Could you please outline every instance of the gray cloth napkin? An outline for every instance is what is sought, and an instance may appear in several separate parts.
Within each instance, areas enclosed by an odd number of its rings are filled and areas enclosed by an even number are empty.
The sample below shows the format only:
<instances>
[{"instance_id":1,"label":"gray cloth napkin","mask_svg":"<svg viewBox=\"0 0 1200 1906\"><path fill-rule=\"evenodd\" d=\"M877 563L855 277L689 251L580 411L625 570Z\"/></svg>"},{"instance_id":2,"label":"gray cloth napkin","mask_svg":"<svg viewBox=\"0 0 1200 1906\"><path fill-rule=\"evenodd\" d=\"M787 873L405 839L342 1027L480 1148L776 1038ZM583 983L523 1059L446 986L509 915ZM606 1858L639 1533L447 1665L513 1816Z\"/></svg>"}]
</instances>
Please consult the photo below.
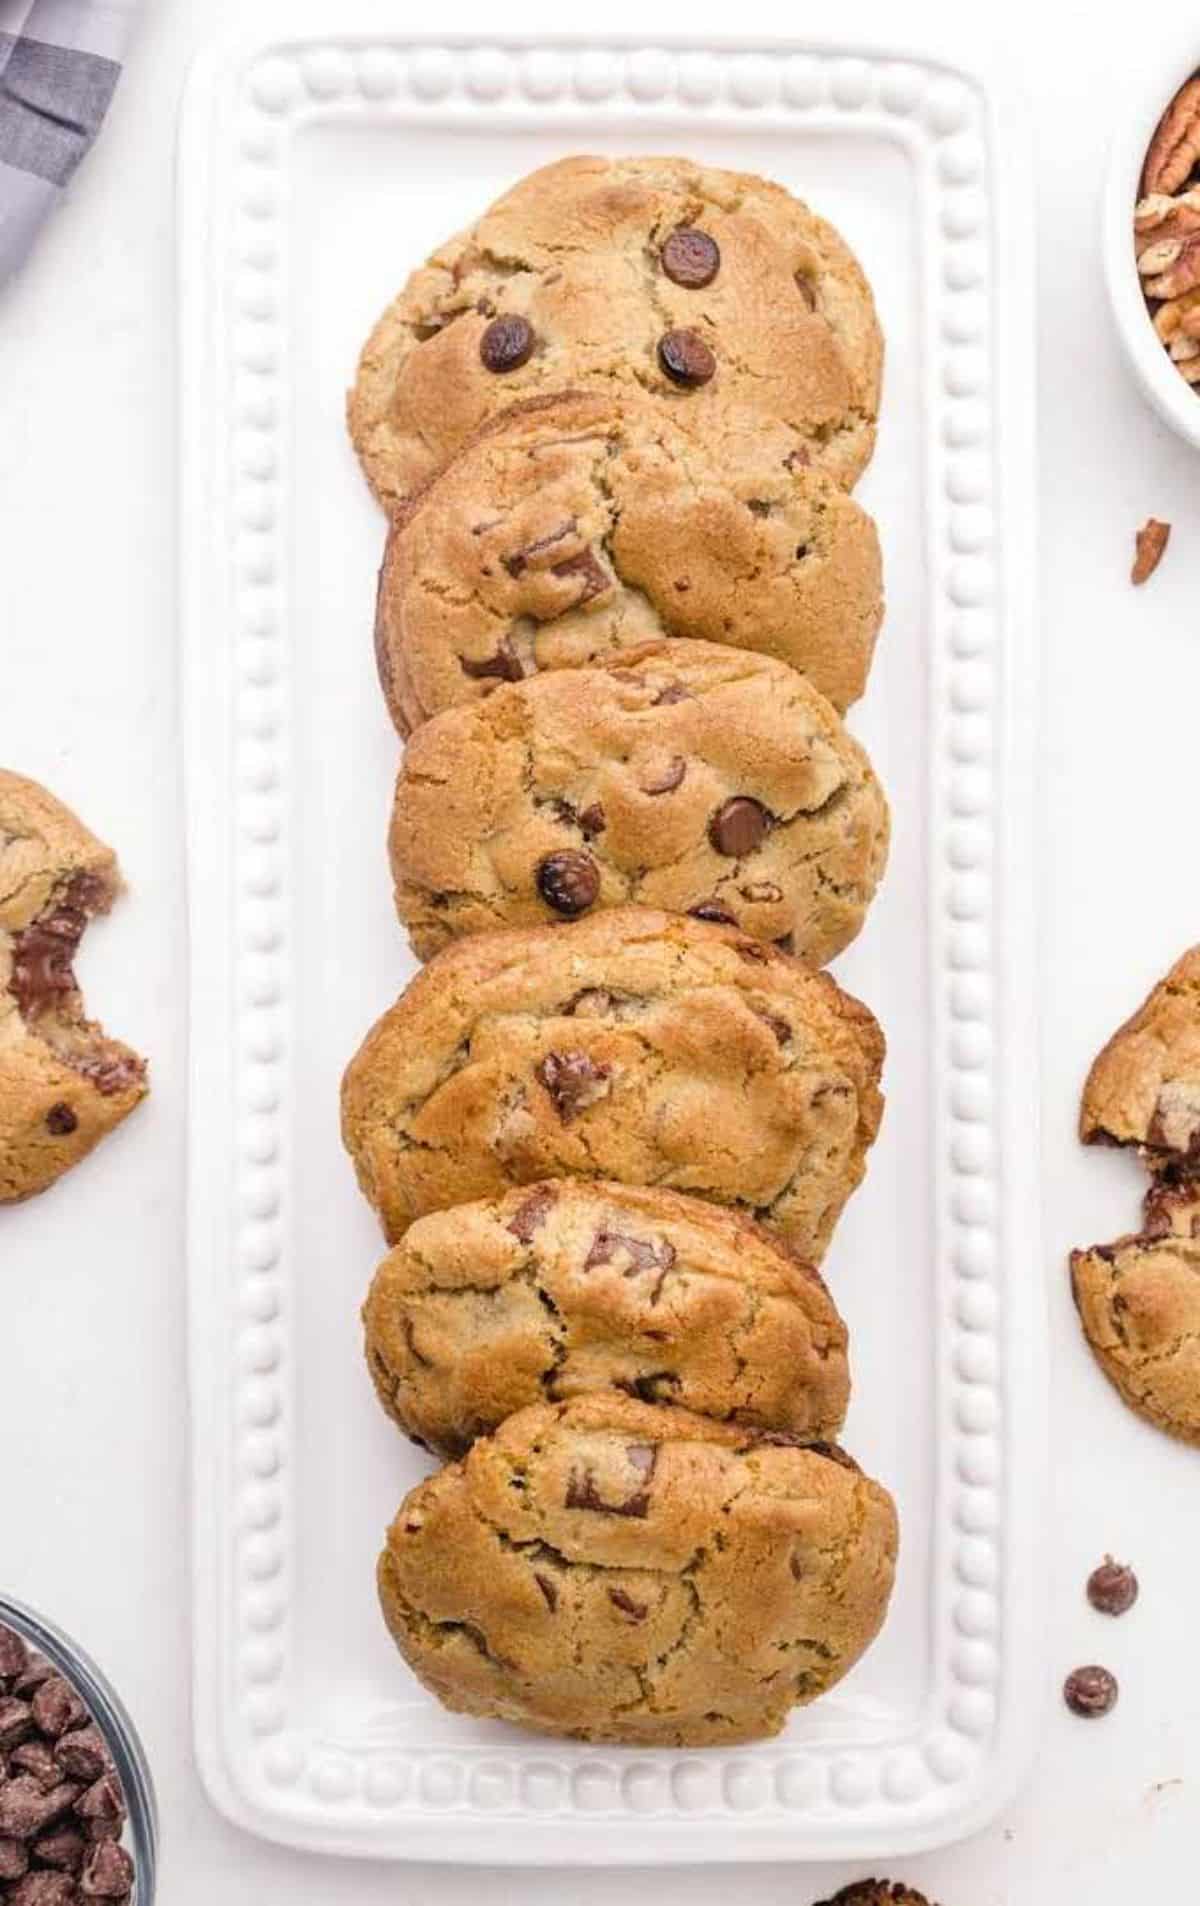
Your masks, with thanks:
<instances>
[{"instance_id":1,"label":"gray cloth napkin","mask_svg":"<svg viewBox=\"0 0 1200 1906\"><path fill-rule=\"evenodd\" d=\"M0 285L22 263L44 219L58 199L100 129L120 75L122 55L139 0L0 0Z\"/></svg>"}]
</instances>

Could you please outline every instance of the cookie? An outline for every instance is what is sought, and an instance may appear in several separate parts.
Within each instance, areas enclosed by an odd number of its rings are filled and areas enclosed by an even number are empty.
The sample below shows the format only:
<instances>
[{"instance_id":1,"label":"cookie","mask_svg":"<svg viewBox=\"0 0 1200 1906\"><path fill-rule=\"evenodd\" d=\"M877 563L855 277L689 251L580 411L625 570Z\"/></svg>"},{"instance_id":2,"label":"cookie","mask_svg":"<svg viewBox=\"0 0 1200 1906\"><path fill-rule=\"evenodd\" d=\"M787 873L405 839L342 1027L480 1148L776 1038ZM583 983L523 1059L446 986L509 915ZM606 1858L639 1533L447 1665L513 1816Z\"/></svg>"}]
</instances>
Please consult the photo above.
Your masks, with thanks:
<instances>
[{"instance_id":1,"label":"cookie","mask_svg":"<svg viewBox=\"0 0 1200 1906\"><path fill-rule=\"evenodd\" d=\"M398 1425L425 1446L453 1457L529 1404L613 1388L650 1403L673 1403L700 1414L816 1439L835 1437L843 1423L849 1395L846 1330L820 1277L775 1236L741 1216L670 1191L558 1180L420 1218L379 1268L364 1309L367 1361L381 1400Z\"/></svg>"},{"instance_id":2,"label":"cookie","mask_svg":"<svg viewBox=\"0 0 1200 1906\"><path fill-rule=\"evenodd\" d=\"M87 1018L72 966L77 947L91 917L108 911L121 886L114 855L44 788L14 773L0 770L0 1203L24 1199L48 1188L130 1113L146 1093L145 1062Z\"/></svg>"},{"instance_id":3,"label":"cookie","mask_svg":"<svg viewBox=\"0 0 1200 1906\"><path fill-rule=\"evenodd\" d=\"M901 1882L865 1877L846 1886L818 1906L932 1906L923 1894Z\"/></svg>"},{"instance_id":4,"label":"cookie","mask_svg":"<svg viewBox=\"0 0 1200 1906\"><path fill-rule=\"evenodd\" d=\"M869 285L838 232L775 183L674 158L570 157L529 174L415 273L377 323L364 348L348 404L349 429L370 484L384 507L394 510L497 411L528 397L582 383L648 394L729 471L811 463L848 488L871 458L880 388L883 344Z\"/></svg>"},{"instance_id":5,"label":"cookie","mask_svg":"<svg viewBox=\"0 0 1200 1906\"><path fill-rule=\"evenodd\" d=\"M1151 1424L1184 1441L1200 1446L1200 1235L1200 1192L1187 1200L1176 1194L1165 1208L1152 1202L1147 1231L1071 1255L1073 1294L1084 1332L1098 1363L1128 1405Z\"/></svg>"},{"instance_id":6,"label":"cookie","mask_svg":"<svg viewBox=\"0 0 1200 1906\"><path fill-rule=\"evenodd\" d=\"M898 1537L892 1498L834 1446L800 1447L781 1435L720 1424L679 1409L645 1405L610 1392L524 1410L407 1496L390 1530L377 1575L388 1628L413 1671L447 1708L575 1738L660 1746L732 1744L778 1733L794 1706L812 1701L832 1687L864 1652L882 1624L892 1584Z\"/></svg>"},{"instance_id":7,"label":"cookie","mask_svg":"<svg viewBox=\"0 0 1200 1906\"><path fill-rule=\"evenodd\" d=\"M859 931L886 861L890 820L885 796L864 752L821 696L785 665L711 645L682 641L656 644L604 665L554 673L500 688L486 700L443 712L410 739L398 778L389 842L397 908L419 956L427 959L454 938L503 926L547 924L633 901L739 926L758 939L787 941L798 956L820 966L840 952Z\"/></svg>"},{"instance_id":8,"label":"cookie","mask_svg":"<svg viewBox=\"0 0 1200 1906\"><path fill-rule=\"evenodd\" d=\"M743 480L721 460L718 445L693 444L660 408L603 394L569 391L510 410L473 440L391 528L379 580L375 646L381 682L396 726L406 734L442 709L491 694L501 682L600 660L665 636L698 639L773 656L799 671L842 712L863 693L882 614L881 558L874 523L857 504L816 471L780 466Z\"/></svg>"},{"instance_id":9,"label":"cookie","mask_svg":"<svg viewBox=\"0 0 1200 1906\"><path fill-rule=\"evenodd\" d=\"M873 1016L826 975L728 928L635 907L608 911L561 927L503 931L456 942L423 970L369 1034L342 1082L342 1132L362 1186L392 1242L421 1214L501 1193L513 1185L564 1176L666 1186L730 1204L779 1226L803 1257L818 1262L847 1196L859 1182L883 1109L878 1085L885 1043Z\"/></svg>"},{"instance_id":10,"label":"cookie","mask_svg":"<svg viewBox=\"0 0 1200 1906\"><path fill-rule=\"evenodd\" d=\"M1188 950L1105 1047L1091 1068L1083 1094L1080 1130L1084 1142L1136 1147L1150 1169L1157 1173L1188 1174L1200 1167L1200 946Z\"/></svg>"}]
</instances>

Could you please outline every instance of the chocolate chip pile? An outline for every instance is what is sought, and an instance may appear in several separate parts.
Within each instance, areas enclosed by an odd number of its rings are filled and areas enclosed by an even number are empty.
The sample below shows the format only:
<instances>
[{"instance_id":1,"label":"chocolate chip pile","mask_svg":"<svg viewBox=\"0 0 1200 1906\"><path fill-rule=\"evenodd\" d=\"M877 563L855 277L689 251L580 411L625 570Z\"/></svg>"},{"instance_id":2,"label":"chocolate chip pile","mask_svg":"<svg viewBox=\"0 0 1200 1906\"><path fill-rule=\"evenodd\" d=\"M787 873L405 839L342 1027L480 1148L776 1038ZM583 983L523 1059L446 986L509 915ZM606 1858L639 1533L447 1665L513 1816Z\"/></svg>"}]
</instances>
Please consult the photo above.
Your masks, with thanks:
<instances>
[{"instance_id":1,"label":"chocolate chip pile","mask_svg":"<svg viewBox=\"0 0 1200 1906\"><path fill-rule=\"evenodd\" d=\"M1195 74L1179 90L1164 113L1148 149L1141 180L1141 195L1134 211L1134 240L1139 276L1155 330L1180 375L1192 386L1200 384L1200 74Z\"/></svg>"},{"instance_id":2,"label":"chocolate chip pile","mask_svg":"<svg viewBox=\"0 0 1200 1906\"><path fill-rule=\"evenodd\" d=\"M136 1880L133 1860L121 1841L126 1821L126 1804L107 1747L75 1689L13 1631L0 1624L0 1906L75 1906L75 1901L129 1901Z\"/></svg>"},{"instance_id":3,"label":"chocolate chip pile","mask_svg":"<svg viewBox=\"0 0 1200 1906\"><path fill-rule=\"evenodd\" d=\"M823 1197L830 1224L807 1247L755 1229L780 1200L726 1129L727 1075L778 1107L770 1134L808 1133L797 1171L811 1191L823 1157L870 1144L882 1043L868 1011L791 958L794 942L820 966L857 932L886 854L886 801L839 715L862 691L882 610L875 527L846 495L866 456L826 463L838 435L873 441L873 383L879 341L870 288L838 236L774 185L662 161L575 161L525 182L548 222L524 260L520 233L436 253L395 330L386 317L363 351L350 428L377 495L401 501L381 576L376 641L383 694L410 747L391 843L414 836L405 869L430 895L425 998L490 999L445 1059L425 1023L403 1042L424 1069L410 1134L372 1108L397 1086L399 1065L374 1031L364 1048L381 1077L358 1097L348 1071L342 1125L365 1192L382 1212L393 1144L428 1171L386 1225L394 1242L416 1214L451 1216L455 1262L442 1287L417 1241L392 1261L400 1321L368 1360L386 1408L425 1447L457 1459L402 1507L380 1567L380 1597L398 1647L445 1705L583 1738L692 1744L775 1733L792 1704L820 1695L871 1641L886 1609L896 1542L891 1500L833 1443L845 1409L804 1396L812 1306L839 1356L845 1330L811 1265L852 1183ZM730 1596L758 1593L756 1568L701 1592L698 1560L637 1568L681 1516L705 1523L714 1556L758 1538L712 1511L716 1477L744 1462L829 1525L804 1558L771 1544L763 1628L782 1637L745 1685L704 1651ZM740 388L758 404L769 387L779 402L768 431L704 429ZM424 455L449 444L451 458L414 487L399 416L411 398ZM478 1517L462 1506L471 1484L504 1449L505 1499ZM752 278L781 341L759 371L739 311L758 316ZM828 1558L868 1544L855 1590L820 1588ZM677 869L662 902L626 892L631 869ZM741 649L727 720L701 714ZM500 1004L489 960L519 974L520 998ZM438 1084L457 1097L447 1134L427 1107ZM704 1261L690 1277L665 1229L673 1223ZM409 1366L419 1372L420 1424L398 1399ZM709 955L753 969L750 998L738 973L709 978ZM696 1446L700 1466L676 1495L676 1451ZM489 721L468 732L447 726L462 708L487 706ZM507 1538L474 1587L467 1555ZM570 1558L554 1544L553 1517L576 1518ZM628 298L646 307L641 335L613 315ZM431 836L454 865L440 878L424 872ZM517 1541L504 1518L536 1512L536 1537ZM433 373L447 345L466 351L453 378ZM575 707L552 697L556 670L570 671ZM572 1203L576 1179L594 1181L596 1211ZM469 1202L531 1185L516 1207ZM703 1175L704 1156L734 1158L727 1178ZM723 1365L710 1339L746 1330ZM722 1231L703 1198L743 1213ZM482 965L462 979L453 962L474 945ZM570 985L539 998L565 956ZM840 900L846 920L823 929L821 912ZM415 787L436 790L424 820ZM495 818L502 787L516 818ZM540 1706L535 1684L562 1683Z\"/></svg>"}]
</instances>

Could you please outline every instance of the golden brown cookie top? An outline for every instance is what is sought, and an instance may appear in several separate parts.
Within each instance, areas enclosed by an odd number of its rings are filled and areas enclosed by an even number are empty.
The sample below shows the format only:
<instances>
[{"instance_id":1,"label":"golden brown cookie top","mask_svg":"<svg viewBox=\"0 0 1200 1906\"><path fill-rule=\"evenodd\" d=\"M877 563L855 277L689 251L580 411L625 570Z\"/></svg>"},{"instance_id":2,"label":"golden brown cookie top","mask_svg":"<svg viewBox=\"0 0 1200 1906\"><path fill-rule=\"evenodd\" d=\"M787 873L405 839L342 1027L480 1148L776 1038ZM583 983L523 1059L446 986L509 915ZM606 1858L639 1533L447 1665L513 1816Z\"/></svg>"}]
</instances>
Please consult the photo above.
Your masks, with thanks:
<instances>
[{"instance_id":1,"label":"golden brown cookie top","mask_svg":"<svg viewBox=\"0 0 1200 1906\"><path fill-rule=\"evenodd\" d=\"M890 830L886 799L864 752L817 691L781 662L714 645L683 640L648 645L605 663L502 685L487 699L443 712L410 738L398 778L389 840L397 909L424 959L455 938L508 925L548 924L617 905L637 903L726 922L767 941L788 939L796 955L817 966L834 957L857 934L883 868Z\"/></svg>"},{"instance_id":2,"label":"golden brown cookie top","mask_svg":"<svg viewBox=\"0 0 1200 1906\"><path fill-rule=\"evenodd\" d=\"M145 1062L86 1018L74 970L75 952L91 918L108 910L121 887L115 857L66 807L38 783L0 769L0 1203L19 1200L46 1189L128 1114L145 1093Z\"/></svg>"},{"instance_id":3,"label":"golden brown cookie top","mask_svg":"<svg viewBox=\"0 0 1200 1906\"><path fill-rule=\"evenodd\" d=\"M1165 1207L1152 1196L1147 1231L1071 1255L1073 1295L1086 1337L1101 1366L1128 1404L1152 1424L1189 1443L1200 1442L1200 1200L1194 1192L1189 1199L1175 1193Z\"/></svg>"},{"instance_id":4,"label":"golden brown cookie top","mask_svg":"<svg viewBox=\"0 0 1200 1906\"><path fill-rule=\"evenodd\" d=\"M780 1239L740 1215L670 1191L558 1179L417 1219L376 1273L364 1311L367 1360L383 1405L404 1430L427 1446L454 1457L521 1407L606 1389L812 1439L835 1437L843 1421L849 1393L845 1328L819 1275L797 1259Z\"/></svg>"},{"instance_id":5,"label":"golden brown cookie top","mask_svg":"<svg viewBox=\"0 0 1200 1906\"><path fill-rule=\"evenodd\" d=\"M599 660L663 637L686 637L775 656L802 674L841 711L862 695L883 610L879 542L871 518L818 471L780 466L743 478L722 461L719 445L691 441L660 407L604 392L566 391L505 412L467 445L392 526L379 579L375 640L381 680L396 725L405 733L444 708L484 697L503 682Z\"/></svg>"},{"instance_id":6,"label":"golden brown cookie top","mask_svg":"<svg viewBox=\"0 0 1200 1906\"><path fill-rule=\"evenodd\" d=\"M449 1707L582 1738L683 1745L745 1740L777 1732L792 1705L816 1698L844 1674L879 1630L890 1592L898 1538L891 1498L838 1449L714 1422L676 1408L648 1406L610 1392L524 1410L409 1495L391 1527L378 1578L390 1630L415 1671Z\"/></svg>"},{"instance_id":7,"label":"golden brown cookie top","mask_svg":"<svg viewBox=\"0 0 1200 1906\"><path fill-rule=\"evenodd\" d=\"M1085 1142L1139 1147L1152 1170L1190 1171L1200 1164L1200 946L1188 950L1151 992L1136 1013L1115 1034L1093 1064L1083 1091L1080 1134Z\"/></svg>"},{"instance_id":8,"label":"golden brown cookie top","mask_svg":"<svg viewBox=\"0 0 1200 1906\"><path fill-rule=\"evenodd\" d=\"M661 1184L737 1206L780 1226L803 1256L819 1260L845 1198L859 1181L880 1120L883 1037L872 1015L826 975L727 928L634 906L605 912L560 927L505 931L456 942L427 966L369 1034L346 1072L342 1098L343 1134L365 1192L393 1240L420 1214L548 1177L567 1176Z\"/></svg>"},{"instance_id":9,"label":"golden brown cookie top","mask_svg":"<svg viewBox=\"0 0 1200 1906\"><path fill-rule=\"evenodd\" d=\"M849 488L870 459L879 397L883 345L869 286L855 258L836 231L776 183L668 157L619 159L583 156L563 159L524 178L413 275L367 339L348 406L349 428L369 481L384 506L394 511L497 410L527 397L588 382L647 393L732 472L781 467L787 459L808 461Z\"/></svg>"}]
</instances>

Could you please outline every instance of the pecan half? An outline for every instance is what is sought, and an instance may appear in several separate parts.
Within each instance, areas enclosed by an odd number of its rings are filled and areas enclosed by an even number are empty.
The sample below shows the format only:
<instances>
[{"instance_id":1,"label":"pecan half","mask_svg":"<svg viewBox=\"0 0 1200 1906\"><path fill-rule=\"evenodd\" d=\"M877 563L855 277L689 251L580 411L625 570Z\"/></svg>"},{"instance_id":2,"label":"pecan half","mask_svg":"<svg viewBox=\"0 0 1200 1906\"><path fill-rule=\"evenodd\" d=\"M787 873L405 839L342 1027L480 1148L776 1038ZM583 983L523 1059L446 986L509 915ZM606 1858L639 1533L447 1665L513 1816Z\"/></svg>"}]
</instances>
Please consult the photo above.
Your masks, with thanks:
<instances>
[{"instance_id":1,"label":"pecan half","mask_svg":"<svg viewBox=\"0 0 1200 1906\"><path fill-rule=\"evenodd\" d=\"M1200 231L1185 238L1169 240L1147 247L1138 257L1138 268L1143 278L1145 292L1149 297L1166 300L1175 298L1200 287Z\"/></svg>"},{"instance_id":2,"label":"pecan half","mask_svg":"<svg viewBox=\"0 0 1200 1906\"><path fill-rule=\"evenodd\" d=\"M1181 238L1200 228L1200 189L1193 188L1178 196L1156 194L1140 200L1135 209L1134 227L1139 253L1148 246L1162 241Z\"/></svg>"},{"instance_id":3,"label":"pecan half","mask_svg":"<svg viewBox=\"0 0 1200 1906\"><path fill-rule=\"evenodd\" d=\"M1154 572L1162 558L1170 535L1171 524L1151 518L1137 531L1135 557L1131 572L1131 581L1136 587L1145 583Z\"/></svg>"},{"instance_id":4,"label":"pecan half","mask_svg":"<svg viewBox=\"0 0 1200 1906\"><path fill-rule=\"evenodd\" d=\"M1200 157L1200 76L1194 76L1178 91L1163 115L1150 144L1143 171L1142 188L1144 195L1173 194L1183 186Z\"/></svg>"}]
</instances>

